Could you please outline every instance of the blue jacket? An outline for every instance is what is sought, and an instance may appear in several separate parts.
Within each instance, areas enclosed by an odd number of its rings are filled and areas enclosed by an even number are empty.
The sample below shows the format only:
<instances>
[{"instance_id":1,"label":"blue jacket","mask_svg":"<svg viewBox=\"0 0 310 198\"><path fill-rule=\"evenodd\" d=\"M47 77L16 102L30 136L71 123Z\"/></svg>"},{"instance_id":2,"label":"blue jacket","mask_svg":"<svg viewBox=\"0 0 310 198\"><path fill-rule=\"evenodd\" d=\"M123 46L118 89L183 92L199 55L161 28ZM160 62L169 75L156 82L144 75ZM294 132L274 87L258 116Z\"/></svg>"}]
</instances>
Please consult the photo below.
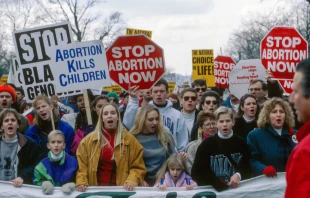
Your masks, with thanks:
<instances>
[{"instance_id":1,"label":"blue jacket","mask_svg":"<svg viewBox=\"0 0 310 198\"><path fill-rule=\"evenodd\" d=\"M260 175L264 169L268 166L272 166L279 172L285 172L286 163L289 156L296 144L293 140L293 136L288 134L288 128L286 127L283 128L281 136L269 125L267 125L266 129L259 128L251 131L247 137L247 143L251 151L250 164L252 169L252 173L256 175ZM294 135L296 132L294 130Z\"/></svg>"},{"instance_id":2,"label":"blue jacket","mask_svg":"<svg viewBox=\"0 0 310 198\"><path fill-rule=\"evenodd\" d=\"M229 107L227 108L232 108L231 102L230 101L230 97L226 97L228 98L220 105L222 106Z\"/></svg>"},{"instance_id":3,"label":"blue jacket","mask_svg":"<svg viewBox=\"0 0 310 198\"><path fill-rule=\"evenodd\" d=\"M63 121L59 120L59 123L57 128L63 133L65 137L65 141L66 145L65 151L70 154L71 153L70 149L73 141L74 135L74 129L67 123ZM46 151L47 149L47 152L45 152L45 157L48 151L46 144L47 144L47 137L46 135L46 139L41 137L39 133L40 133L39 129L34 125L33 125L29 127L25 134L27 136L28 136L37 142L41 147L43 151Z\"/></svg>"},{"instance_id":4,"label":"blue jacket","mask_svg":"<svg viewBox=\"0 0 310 198\"><path fill-rule=\"evenodd\" d=\"M60 161L54 162L53 162L49 151L48 157L44 158L35 168L34 173L34 178L33 183L37 185L42 185L42 182L47 181L49 181L53 183L53 185L57 186L61 186L64 184L75 180L75 174L78 167L78 164L76 159L72 156L71 156L64 152L63 156Z\"/></svg>"}]
</instances>

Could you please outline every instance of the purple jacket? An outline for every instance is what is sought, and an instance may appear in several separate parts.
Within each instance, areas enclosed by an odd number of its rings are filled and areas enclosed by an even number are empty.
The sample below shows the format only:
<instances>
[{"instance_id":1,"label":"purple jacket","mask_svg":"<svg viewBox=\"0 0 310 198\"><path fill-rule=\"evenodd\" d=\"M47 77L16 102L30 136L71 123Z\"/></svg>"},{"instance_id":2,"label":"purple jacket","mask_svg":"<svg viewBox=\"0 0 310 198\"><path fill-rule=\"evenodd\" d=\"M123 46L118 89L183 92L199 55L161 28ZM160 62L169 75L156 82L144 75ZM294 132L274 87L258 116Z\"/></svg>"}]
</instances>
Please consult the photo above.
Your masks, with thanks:
<instances>
[{"instance_id":1,"label":"purple jacket","mask_svg":"<svg viewBox=\"0 0 310 198\"><path fill-rule=\"evenodd\" d=\"M176 184L175 186L175 184L169 173L169 171L168 171L165 173L164 184L167 187L185 187L187 186L186 182L186 178L190 180L190 185L192 185L194 187L198 186L196 182L192 180L192 178L184 172L181 175ZM154 186L154 187L158 187L159 186L159 182L157 182Z\"/></svg>"}]
</instances>

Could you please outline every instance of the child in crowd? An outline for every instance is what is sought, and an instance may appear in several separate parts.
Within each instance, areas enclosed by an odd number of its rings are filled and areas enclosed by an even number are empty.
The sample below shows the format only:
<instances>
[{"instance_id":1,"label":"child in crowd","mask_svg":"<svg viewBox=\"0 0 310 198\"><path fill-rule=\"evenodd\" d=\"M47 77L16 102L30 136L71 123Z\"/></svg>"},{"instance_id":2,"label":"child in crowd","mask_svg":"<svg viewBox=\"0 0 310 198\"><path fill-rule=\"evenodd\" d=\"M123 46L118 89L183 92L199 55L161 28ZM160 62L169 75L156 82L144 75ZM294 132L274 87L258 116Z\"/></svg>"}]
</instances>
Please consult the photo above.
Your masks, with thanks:
<instances>
[{"instance_id":1,"label":"child in crowd","mask_svg":"<svg viewBox=\"0 0 310 198\"><path fill-rule=\"evenodd\" d=\"M48 136L48 140L47 147L50 151L48 153L48 157L44 158L35 168L34 173L34 178L33 182L34 184L42 186L42 192L45 194L53 194L54 186L62 186L61 190L65 193L70 194L75 188L75 183L73 182L75 178L75 174L78 167L77 161L74 157L67 154L64 150L66 146L65 142L65 138L62 132L58 130L53 130Z\"/></svg>"},{"instance_id":2,"label":"child in crowd","mask_svg":"<svg viewBox=\"0 0 310 198\"><path fill-rule=\"evenodd\" d=\"M161 168L157 174L157 182L154 187L159 187L160 190L165 190L167 186L168 187L186 187L187 190L191 190L198 185L197 184L196 182L192 180L186 167L186 164L184 158L179 154L175 153L170 156L164 166Z\"/></svg>"},{"instance_id":3,"label":"child in crowd","mask_svg":"<svg viewBox=\"0 0 310 198\"><path fill-rule=\"evenodd\" d=\"M215 118L217 123L218 133L215 135L204 140L198 148L192 169L191 174L194 180L197 181L198 185L211 185L218 191L226 189L230 187L235 188L239 186L241 178L246 179L249 175L249 161L250 151L244 139L234 134L232 128L234 125L234 117L232 109L225 107L221 107L215 111Z\"/></svg>"}]
</instances>

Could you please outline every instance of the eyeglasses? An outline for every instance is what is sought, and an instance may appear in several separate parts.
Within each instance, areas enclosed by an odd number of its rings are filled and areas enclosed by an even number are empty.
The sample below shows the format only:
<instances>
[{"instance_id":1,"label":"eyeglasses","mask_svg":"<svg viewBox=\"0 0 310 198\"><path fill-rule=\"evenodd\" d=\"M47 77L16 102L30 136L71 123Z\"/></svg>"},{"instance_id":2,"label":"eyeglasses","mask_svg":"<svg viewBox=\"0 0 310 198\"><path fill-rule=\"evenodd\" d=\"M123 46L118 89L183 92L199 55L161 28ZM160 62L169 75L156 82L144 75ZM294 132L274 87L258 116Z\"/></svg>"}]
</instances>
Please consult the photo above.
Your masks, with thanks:
<instances>
[{"instance_id":1,"label":"eyeglasses","mask_svg":"<svg viewBox=\"0 0 310 198\"><path fill-rule=\"evenodd\" d=\"M260 91L262 89L260 88L251 88L247 89L251 92L254 91Z\"/></svg>"},{"instance_id":2,"label":"eyeglasses","mask_svg":"<svg viewBox=\"0 0 310 198\"><path fill-rule=\"evenodd\" d=\"M208 89L206 88L195 88L196 92L200 92L198 91L202 90L200 91L204 92Z\"/></svg>"},{"instance_id":3,"label":"eyeglasses","mask_svg":"<svg viewBox=\"0 0 310 198\"><path fill-rule=\"evenodd\" d=\"M207 100L206 99L205 104L210 105L212 102L213 105L217 105L217 101L216 100L210 101L211 100Z\"/></svg>"},{"instance_id":4,"label":"eyeglasses","mask_svg":"<svg viewBox=\"0 0 310 198\"><path fill-rule=\"evenodd\" d=\"M111 101L116 101L116 99L112 97L108 99Z\"/></svg>"},{"instance_id":5,"label":"eyeglasses","mask_svg":"<svg viewBox=\"0 0 310 198\"><path fill-rule=\"evenodd\" d=\"M212 125L213 127L216 126L216 122L208 122L210 123L205 123L202 125L210 128Z\"/></svg>"},{"instance_id":6,"label":"eyeglasses","mask_svg":"<svg viewBox=\"0 0 310 198\"><path fill-rule=\"evenodd\" d=\"M183 100L184 98L184 101L188 101L190 98L192 101L196 101L197 99L197 97L195 96L184 96Z\"/></svg>"}]
</instances>

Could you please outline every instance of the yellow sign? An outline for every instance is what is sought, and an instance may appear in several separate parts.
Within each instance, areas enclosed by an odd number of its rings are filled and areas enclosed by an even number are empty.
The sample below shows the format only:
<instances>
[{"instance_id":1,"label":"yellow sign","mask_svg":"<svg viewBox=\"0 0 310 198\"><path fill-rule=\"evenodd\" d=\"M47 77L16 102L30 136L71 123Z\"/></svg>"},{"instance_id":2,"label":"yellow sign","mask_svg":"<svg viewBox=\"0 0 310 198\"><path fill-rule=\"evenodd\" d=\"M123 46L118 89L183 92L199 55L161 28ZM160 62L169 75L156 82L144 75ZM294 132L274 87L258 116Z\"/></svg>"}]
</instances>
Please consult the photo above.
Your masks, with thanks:
<instances>
[{"instance_id":1,"label":"yellow sign","mask_svg":"<svg viewBox=\"0 0 310 198\"><path fill-rule=\"evenodd\" d=\"M134 29L130 28L126 28L126 35L131 35L142 34L148 37L148 38L152 39L152 31L146 30Z\"/></svg>"},{"instance_id":2,"label":"yellow sign","mask_svg":"<svg viewBox=\"0 0 310 198\"><path fill-rule=\"evenodd\" d=\"M115 93L120 94L122 92L122 88L118 85L111 85L113 86L103 87L102 86L102 90L105 90L110 92L114 91Z\"/></svg>"},{"instance_id":3,"label":"yellow sign","mask_svg":"<svg viewBox=\"0 0 310 198\"><path fill-rule=\"evenodd\" d=\"M215 87L214 67L214 56L213 49L202 49L200 50L192 50L192 79L193 81L197 79L205 79L208 87Z\"/></svg>"},{"instance_id":4,"label":"yellow sign","mask_svg":"<svg viewBox=\"0 0 310 198\"><path fill-rule=\"evenodd\" d=\"M1 84L6 84L8 79L8 75L3 75L1 78Z\"/></svg>"},{"instance_id":5,"label":"yellow sign","mask_svg":"<svg viewBox=\"0 0 310 198\"><path fill-rule=\"evenodd\" d=\"M175 86L176 86L176 82L168 82L168 92L170 93L174 92Z\"/></svg>"}]
</instances>

